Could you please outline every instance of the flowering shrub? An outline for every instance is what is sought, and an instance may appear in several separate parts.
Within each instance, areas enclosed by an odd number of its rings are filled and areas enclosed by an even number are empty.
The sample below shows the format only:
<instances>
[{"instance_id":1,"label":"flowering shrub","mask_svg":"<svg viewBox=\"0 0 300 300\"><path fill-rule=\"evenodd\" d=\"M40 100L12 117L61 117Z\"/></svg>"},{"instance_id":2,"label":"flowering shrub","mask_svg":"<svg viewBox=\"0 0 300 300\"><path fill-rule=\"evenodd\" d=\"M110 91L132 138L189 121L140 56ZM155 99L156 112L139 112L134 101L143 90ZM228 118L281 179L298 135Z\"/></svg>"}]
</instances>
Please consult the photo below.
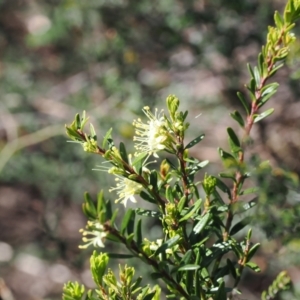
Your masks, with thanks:
<instances>
[{"instance_id":1,"label":"flowering shrub","mask_svg":"<svg viewBox=\"0 0 300 300\"><path fill-rule=\"evenodd\" d=\"M250 200L245 200L245 195L256 194L260 187L245 188L245 182L263 170L271 168L267 162L251 163L244 159L247 147L251 141L250 134L254 124L273 114L274 109L267 109L261 113L261 109L277 91L278 84L274 82L268 83L269 79L281 68L288 55L291 44L295 41L295 37L291 31L295 22L300 16L300 0L289 0L285 8L283 16L276 12L274 17L276 26L268 29L267 41L258 57L258 64L253 68L248 64L250 80L247 86L248 94L237 93L244 108L244 113L235 111L230 115L244 130L244 135L240 138L232 128L227 128L230 152L219 148L219 154L225 169L217 176L205 174L202 180L196 182L196 174L209 163L190 156L189 150L203 140L204 133L186 144L185 135L189 125L187 121L188 113L180 110L180 100L172 94L166 98L167 112L161 111L152 113L150 107L144 107L143 111L147 120L138 119L133 122L135 129L134 146L136 150L135 155L128 154L123 142L116 148L110 129L99 143L93 126L90 124L90 134L86 133L84 128L88 120L84 113L81 117L77 114L72 124L66 127L68 136L75 142L81 144L85 151L100 155L111 167L100 167L116 177L116 186L109 190L116 193L115 203L122 203L126 207L128 200L136 204L134 209L127 208L121 222L118 221L118 210L113 211L110 201L105 199L103 191L99 193L96 203L91 199L90 194L85 194L83 210L88 219L86 229L82 231L84 244L81 248L89 247L104 248L107 241L123 244L129 252L122 254L94 252L91 258L91 271L97 289L87 291L83 285L70 282L64 286L63 300L96 299L161 299L161 287L142 284L141 277L134 277L135 269L126 265L120 267L119 278L107 267L109 258L136 258L153 270L152 278L161 279L164 283L168 298L187 299L218 300L229 299L242 292L238 288L243 272L247 268L259 273L259 267L251 260L260 246L251 242L252 230L248 229L243 238L235 236L250 223L250 219L244 214L257 205L257 196ZM281 272L268 290L262 294L262 299L272 299L282 290L288 288L290 280L286 272ZM155 218L161 225L161 240L149 241L145 236L142 224L144 218ZM140 207L141 200L153 204L154 209L144 209ZM159 170L151 169L155 161L151 161L153 155L160 163ZM236 214L243 217L235 221ZM228 179L226 184L221 178Z\"/></svg>"}]
</instances>

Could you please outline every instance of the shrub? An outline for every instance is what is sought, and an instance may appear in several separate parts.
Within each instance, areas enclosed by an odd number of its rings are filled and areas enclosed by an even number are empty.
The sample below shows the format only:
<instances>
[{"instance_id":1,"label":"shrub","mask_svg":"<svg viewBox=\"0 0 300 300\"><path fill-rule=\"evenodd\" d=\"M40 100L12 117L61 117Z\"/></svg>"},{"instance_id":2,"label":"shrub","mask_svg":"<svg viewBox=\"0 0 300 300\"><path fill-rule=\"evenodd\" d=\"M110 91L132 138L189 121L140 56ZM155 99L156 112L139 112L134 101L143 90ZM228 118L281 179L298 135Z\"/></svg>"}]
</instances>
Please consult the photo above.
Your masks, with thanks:
<instances>
[{"instance_id":1,"label":"shrub","mask_svg":"<svg viewBox=\"0 0 300 300\"><path fill-rule=\"evenodd\" d=\"M101 156L111 167L101 166L99 169L115 177L116 185L109 191L117 194L115 202L126 206L129 200L135 204L135 209L127 208L121 222L118 217L118 210L113 210L111 202L104 197L104 191L100 192L95 203L87 192L85 196L83 210L88 219L86 228L82 230L84 244L80 248L90 247L104 248L107 240L122 245L127 249L127 253L103 253L93 252L90 261L92 275L96 285L95 290L87 290L82 284L69 282L64 286L63 300L96 299L160 299L162 293L166 293L168 298L214 300L230 299L241 292L239 286L242 275L247 267L257 273L261 270L252 260L259 247L259 243L252 244L252 229L247 227L253 217L249 214L259 203L259 193L262 186L249 186L249 179L272 173L272 168L268 161L262 161L256 156L246 159L248 146L254 142L250 134L255 123L260 122L274 112L273 108L262 111L263 106L271 99L278 89L278 83L269 81L279 69L283 66L295 37L291 31L300 15L300 0L289 0L282 15L275 11L275 27L269 27L266 42L258 56L257 67L248 66L250 79L246 87L248 93L237 93L245 112L234 111L231 116L243 130L243 136L239 136L232 127L227 128L229 152L219 147L218 151L225 170L216 176L201 172L209 161L200 161L190 155L189 150L203 140L204 133L187 143L185 138L189 125L187 121L188 113L180 110L180 100L172 94L166 98L167 113L146 107L142 110L147 120L134 119L135 135L134 139L136 152L132 155L127 153L126 146L122 142L116 147L110 129L99 143L94 127L90 124L90 133L86 133L85 126L88 120L87 116L77 114L71 125L66 126L67 134L74 142L82 145L84 150ZM161 280L160 286L143 285L141 276L135 276L135 268L120 264L118 277L107 267L110 258L128 259L136 258L152 270L151 278ZM280 291L288 288L292 282L284 270L262 295L262 299L273 299ZM162 238L154 241L147 239L142 224L146 218L154 218L160 225ZM284 178L292 184L297 184L297 178L292 174L281 170ZM143 208L142 201L150 203L152 208ZM198 180L198 171L202 174L202 179ZM156 171L157 161L151 158L159 160L159 167Z\"/></svg>"}]
</instances>

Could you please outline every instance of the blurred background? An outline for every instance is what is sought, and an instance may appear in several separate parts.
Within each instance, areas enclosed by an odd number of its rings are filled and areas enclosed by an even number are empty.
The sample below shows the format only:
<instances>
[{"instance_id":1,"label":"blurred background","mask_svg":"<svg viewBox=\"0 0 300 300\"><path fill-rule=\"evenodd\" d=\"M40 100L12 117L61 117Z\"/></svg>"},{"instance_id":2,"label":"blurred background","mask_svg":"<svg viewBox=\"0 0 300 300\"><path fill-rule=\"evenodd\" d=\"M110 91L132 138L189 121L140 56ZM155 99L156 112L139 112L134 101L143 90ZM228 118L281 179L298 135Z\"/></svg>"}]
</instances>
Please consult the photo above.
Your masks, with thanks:
<instances>
[{"instance_id":1,"label":"blurred background","mask_svg":"<svg viewBox=\"0 0 300 300\"><path fill-rule=\"evenodd\" d=\"M274 10L282 11L285 0L251 0L237 1L215 0L85 0L0 0L0 240L0 294L3 300L20 299L24 300L61 299L62 285L69 280L76 280L92 287L88 264L90 250L83 251L78 249L81 239L79 229L84 227L86 221L81 211L83 193L87 191L94 195L103 188L111 187L112 181L100 172L91 171L103 160L83 152L80 146L67 143L64 126L72 121L75 113L86 110L100 137L112 126L115 140L132 145L132 120L140 115L143 105L164 108L166 95L175 94L181 99L182 109L189 109L191 129L187 140L205 132L206 138L191 154L201 160L209 159L212 164L204 171L216 173L222 169L217 152L218 145L228 149L225 127L234 125L228 114L234 109L242 109L235 92L243 91L248 79L246 62L254 64L266 36L268 25L272 25ZM292 52L287 66L275 76L281 87L270 105L276 109L271 117L257 125L251 135L257 140L252 150L262 159L268 159L278 172L263 174L256 179L265 187L253 226L255 230L254 241L263 243L256 259L262 270L260 275L246 274L244 281L247 285L244 298L256 300L281 269L287 269L295 284L295 291L299 290L300 244L299 230L300 212L300 195L286 184L286 175L282 170L292 171L291 176L296 177L300 174L300 123L299 42ZM293 31L300 37L300 29ZM292 299L289 293L283 299Z\"/></svg>"}]
</instances>

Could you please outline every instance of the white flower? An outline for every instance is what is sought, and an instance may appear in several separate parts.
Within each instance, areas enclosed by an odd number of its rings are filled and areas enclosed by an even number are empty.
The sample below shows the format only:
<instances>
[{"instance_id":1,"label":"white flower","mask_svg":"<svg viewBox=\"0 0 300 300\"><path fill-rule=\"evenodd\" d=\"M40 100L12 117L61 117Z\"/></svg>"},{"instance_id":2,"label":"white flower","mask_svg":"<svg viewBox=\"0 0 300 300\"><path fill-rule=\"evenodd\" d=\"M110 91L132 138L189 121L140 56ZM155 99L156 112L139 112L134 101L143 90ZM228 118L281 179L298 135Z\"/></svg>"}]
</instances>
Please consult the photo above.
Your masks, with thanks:
<instances>
[{"instance_id":1,"label":"white flower","mask_svg":"<svg viewBox=\"0 0 300 300\"><path fill-rule=\"evenodd\" d=\"M146 124L141 121L141 119L135 120L134 119L133 124L136 128L136 136L134 136L134 141L137 141L135 148L141 153L147 153L152 154L156 157L158 157L157 152L166 148L165 143L168 137L166 127L166 123L164 117L162 116L163 110L159 114L156 108L154 115L147 106L142 110L147 117L149 119ZM138 153L135 154L137 157Z\"/></svg>"},{"instance_id":2,"label":"white flower","mask_svg":"<svg viewBox=\"0 0 300 300\"><path fill-rule=\"evenodd\" d=\"M133 201L131 202L136 203L136 199L135 199L134 195L140 194L143 189L142 185L132 180L116 175L118 177L115 179L117 182L116 187L112 188L109 190L110 192L115 190L117 191L118 199L115 200L115 203L120 202L126 206L128 200Z\"/></svg>"},{"instance_id":3,"label":"white flower","mask_svg":"<svg viewBox=\"0 0 300 300\"><path fill-rule=\"evenodd\" d=\"M83 236L82 241L87 244L83 245L80 245L79 248L84 249L88 248L91 244L95 247L101 247L101 248L105 247L103 240L106 236L107 235L104 229L103 225L95 221L95 222L88 221L86 228L91 230L88 230L80 229L80 233L81 231ZM88 236L90 237L85 237Z\"/></svg>"}]
</instances>

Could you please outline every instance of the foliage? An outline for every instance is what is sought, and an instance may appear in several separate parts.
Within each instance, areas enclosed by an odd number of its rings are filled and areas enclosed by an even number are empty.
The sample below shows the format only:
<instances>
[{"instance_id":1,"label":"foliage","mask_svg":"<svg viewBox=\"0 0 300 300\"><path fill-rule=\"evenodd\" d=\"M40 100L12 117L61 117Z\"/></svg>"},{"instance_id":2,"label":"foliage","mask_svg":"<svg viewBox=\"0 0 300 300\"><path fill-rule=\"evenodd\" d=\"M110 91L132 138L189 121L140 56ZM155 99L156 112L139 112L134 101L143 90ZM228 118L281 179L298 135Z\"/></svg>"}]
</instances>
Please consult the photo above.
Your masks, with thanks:
<instances>
[{"instance_id":1,"label":"foliage","mask_svg":"<svg viewBox=\"0 0 300 300\"><path fill-rule=\"evenodd\" d=\"M115 202L121 202L126 207L128 200L137 204L134 209L128 208L120 223L117 218L118 210L113 210L110 201L105 199L103 191L99 193L96 204L87 193L82 209L89 220L83 234L84 247L93 246L104 247L104 239L125 246L127 253L100 253L94 252L91 258L91 270L97 289L87 291L76 283L68 283L64 289L64 299L132 299L159 299L160 290L157 286L152 290L147 286L140 285L141 278L133 281L134 269L126 266L120 268L120 281L118 282L112 271L106 269L109 258L136 258L153 269L152 278L161 279L166 285L168 298L193 299L212 299L221 300L241 293L238 288L242 275L247 268L259 273L260 267L252 260L259 247L259 243L252 244L252 229L243 230L249 223L251 219L247 214L257 203L257 197L245 202L244 196L258 192L260 187L245 187L250 177L254 177L270 167L268 162L248 162L245 158L246 149L252 141L250 135L253 125L261 121L272 114L274 109L260 110L276 92L278 87L276 82L267 83L283 65L295 36L291 31L300 15L300 1L289 0L282 16L276 11L274 17L276 27L269 27L266 42L258 56L257 67L248 66L250 80L247 85L248 97L241 93L237 93L246 113L235 111L230 115L243 129L244 135L240 138L233 128L227 128L230 153L219 147L219 154L224 166L224 171L217 176L205 174L202 180L197 181L197 173L207 165L208 161L200 161L190 155L190 149L203 140L203 133L188 143L184 140L190 124L187 121L188 111L180 111L180 100L172 94L166 98L167 115L163 111L152 113L149 107L144 107L143 111L148 120L144 123L140 118L133 122L136 134L134 138L136 151L135 155L128 154L124 142L116 146L110 130L105 135L102 142L98 141L94 127L90 124L90 133L85 132L85 126L88 120L84 114L80 117L78 113L71 125L66 126L67 133L73 142L81 144L84 150L102 156L109 166L100 169L116 177L116 187L110 189L118 194ZM155 241L148 241L142 229L144 218L155 218L160 223L162 239ZM270 299L281 289L285 289L290 281L287 274L282 272L267 291L263 293L262 299ZM166 158L160 161L159 170L149 168L157 162L151 160L152 155L157 158L163 151L167 154ZM137 196L153 205L154 209L145 209L141 207L141 200L137 201ZM235 218L238 214L243 217L236 223ZM232 279L231 283L224 279L228 276ZM296 181L291 175L292 183Z\"/></svg>"}]
</instances>

